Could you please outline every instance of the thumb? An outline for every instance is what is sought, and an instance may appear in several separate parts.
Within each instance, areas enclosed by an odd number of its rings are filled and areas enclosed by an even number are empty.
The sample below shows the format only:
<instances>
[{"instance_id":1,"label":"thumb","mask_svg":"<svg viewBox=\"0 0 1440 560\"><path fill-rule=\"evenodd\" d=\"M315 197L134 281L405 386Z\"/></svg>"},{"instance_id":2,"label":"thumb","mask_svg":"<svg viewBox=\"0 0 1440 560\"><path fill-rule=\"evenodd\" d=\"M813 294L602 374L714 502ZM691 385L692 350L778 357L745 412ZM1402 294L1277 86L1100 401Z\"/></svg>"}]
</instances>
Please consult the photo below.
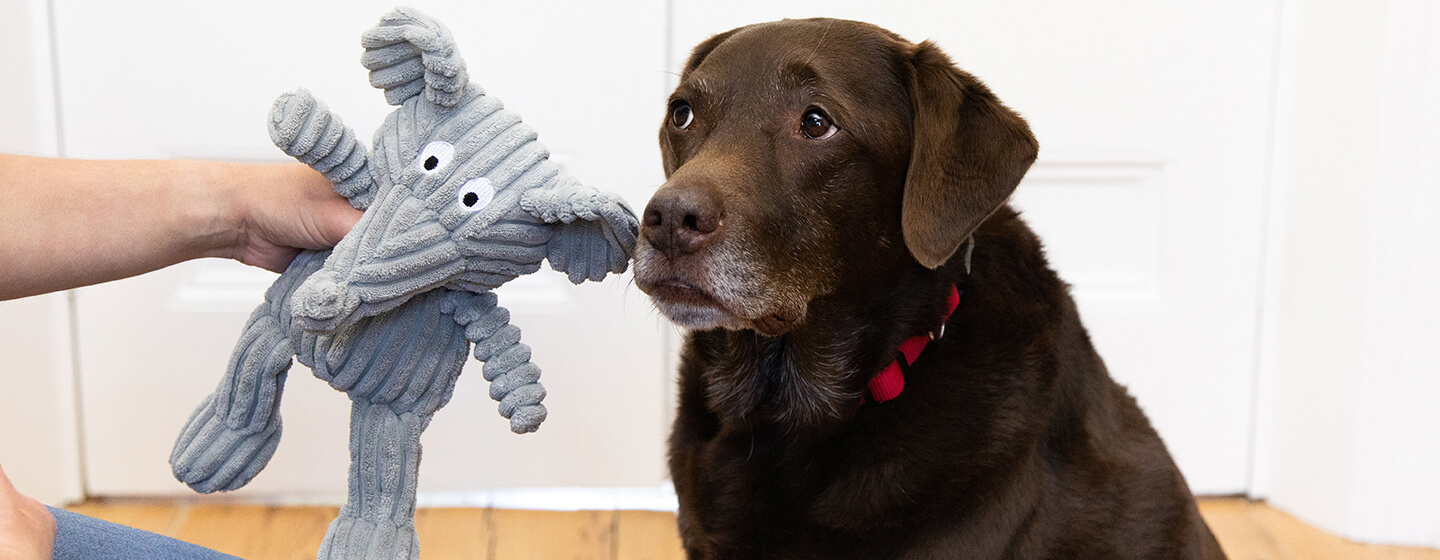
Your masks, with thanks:
<instances>
[{"instance_id":1,"label":"thumb","mask_svg":"<svg viewBox=\"0 0 1440 560\"><path fill-rule=\"evenodd\" d=\"M332 247L340 242L343 237L350 232L363 215L362 211L354 208L342 198L330 202L323 208L317 222L320 236L327 247Z\"/></svg>"}]
</instances>

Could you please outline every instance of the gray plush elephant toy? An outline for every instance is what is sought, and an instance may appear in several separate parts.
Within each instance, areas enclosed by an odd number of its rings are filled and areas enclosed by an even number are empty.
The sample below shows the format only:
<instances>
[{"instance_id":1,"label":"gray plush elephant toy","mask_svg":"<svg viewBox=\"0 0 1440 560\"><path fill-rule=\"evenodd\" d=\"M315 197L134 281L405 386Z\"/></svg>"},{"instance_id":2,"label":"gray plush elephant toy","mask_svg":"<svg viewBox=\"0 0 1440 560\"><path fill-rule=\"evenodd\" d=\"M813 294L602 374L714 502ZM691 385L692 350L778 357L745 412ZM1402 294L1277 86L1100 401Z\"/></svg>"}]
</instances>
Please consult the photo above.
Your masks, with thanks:
<instances>
[{"instance_id":1,"label":"gray plush elephant toy","mask_svg":"<svg viewBox=\"0 0 1440 560\"><path fill-rule=\"evenodd\" d=\"M386 117L368 152L349 128L304 89L280 96L270 112L271 139L285 152L324 174L365 215L332 252L303 252L265 293L265 302L250 316L217 390L200 404L178 438L170 461L177 479L202 493L232 490L247 484L269 461L282 435L278 401L293 356L352 401L348 500L328 530L318 555L322 559L419 558L414 511L421 434L436 411L448 402L471 345L501 412L516 433L533 432L546 417L538 366L492 290L519 276L537 271L544 259L576 284L626 270L639 226L621 197L587 188L559 170L533 130L472 82L447 28L413 9L398 8L362 35L363 64L395 110Z\"/></svg>"}]
</instances>

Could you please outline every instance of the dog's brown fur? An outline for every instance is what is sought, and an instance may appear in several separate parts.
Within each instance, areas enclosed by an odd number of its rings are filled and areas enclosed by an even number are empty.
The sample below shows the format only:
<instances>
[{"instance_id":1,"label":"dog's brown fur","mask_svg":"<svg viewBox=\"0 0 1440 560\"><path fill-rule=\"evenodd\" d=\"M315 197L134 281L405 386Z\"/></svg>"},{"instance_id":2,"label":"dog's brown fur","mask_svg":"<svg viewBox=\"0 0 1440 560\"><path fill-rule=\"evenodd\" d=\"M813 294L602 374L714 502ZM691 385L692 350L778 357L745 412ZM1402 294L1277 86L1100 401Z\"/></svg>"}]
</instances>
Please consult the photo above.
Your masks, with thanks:
<instances>
[{"instance_id":1,"label":"dog's brown fur","mask_svg":"<svg viewBox=\"0 0 1440 560\"><path fill-rule=\"evenodd\" d=\"M670 466L680 500L680 532L691 559L1076 558L1223 558L1181 475L1134 400L1111 379L1089 340L1065 285L1047 265L1039 240L1004 202L1035 158L1038 147L1025 122L931 43L913 45L878 27L847 21L816 19L756 24L719 35L698 46L686 65L660 136L668 180L647 207L636 263L636 283L675 321L690 328L681 364L679 407L671 438ZM907 370L905 391L892 402L868 403L867 381L893 359L901 340L938 330L946 293L953 283L964 292L944 331ZM800 119L818 109L838 128L831 136L805 134Z\"/></svg>"}]
</instances>

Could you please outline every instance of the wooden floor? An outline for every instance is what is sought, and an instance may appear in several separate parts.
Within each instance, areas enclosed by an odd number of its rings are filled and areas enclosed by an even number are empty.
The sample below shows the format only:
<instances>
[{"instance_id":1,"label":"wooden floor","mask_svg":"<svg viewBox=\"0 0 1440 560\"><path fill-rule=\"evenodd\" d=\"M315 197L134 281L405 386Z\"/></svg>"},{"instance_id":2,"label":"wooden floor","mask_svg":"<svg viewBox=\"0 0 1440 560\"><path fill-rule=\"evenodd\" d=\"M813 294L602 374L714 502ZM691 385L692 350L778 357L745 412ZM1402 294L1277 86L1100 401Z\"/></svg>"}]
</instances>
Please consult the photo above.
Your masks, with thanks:
<instances>
[{"instance_id":1,"label":"wooden floor","mask_svg":"<svg viewBox=\"0 0 1440 560\"><path fill-rule=\"evenodd\" d=\"M683 560L671 513L632 511L546 512L520 510L439 508L418 510L417 523L424 557L438 559L535 560ZM273 507L250 505L197 505L144 502L90 502L68 508L73 511L185 540L251 560L313 559L326 527L339 508L307 507ZM1440 550L1358 545L1327 534L1264 504L1235 498L1201 500L1201 510L1231 560L1440 560Z\"/></svg>"}]
</instances>

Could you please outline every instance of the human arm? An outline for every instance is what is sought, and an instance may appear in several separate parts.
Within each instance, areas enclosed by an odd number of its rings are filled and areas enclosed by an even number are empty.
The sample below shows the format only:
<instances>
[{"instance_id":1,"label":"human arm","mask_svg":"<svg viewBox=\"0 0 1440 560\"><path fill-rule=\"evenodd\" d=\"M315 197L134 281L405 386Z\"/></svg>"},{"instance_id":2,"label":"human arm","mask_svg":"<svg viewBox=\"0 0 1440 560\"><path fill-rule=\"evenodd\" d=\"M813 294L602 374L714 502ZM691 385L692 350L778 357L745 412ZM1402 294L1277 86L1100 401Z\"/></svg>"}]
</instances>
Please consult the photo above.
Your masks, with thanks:
<instances>
[{"instance_id":1,"label":"human arm","mask_svg":"<svg viewBox=\"0 0 1440 560\"><path fill-rule=\"evenodd\" d=\"M322 249L334 246L361 216L321 175L300 164L266 165L177 160L69 160L0 154L0 301L128 277L199 257L222 257L281 272L301 249Z\"/></svg>"},{"instance_id":2,"label":"human arm","mask_svg":"<svg viewBox=\"0 0 1440 560\"><path fill-rule=\"evenodd\" d=\"M32 498L19 494L0 467L0 560L47 560L51 558L51 552L56 532L56 521L44 506Z\"/></svg>"}]
</instances>

